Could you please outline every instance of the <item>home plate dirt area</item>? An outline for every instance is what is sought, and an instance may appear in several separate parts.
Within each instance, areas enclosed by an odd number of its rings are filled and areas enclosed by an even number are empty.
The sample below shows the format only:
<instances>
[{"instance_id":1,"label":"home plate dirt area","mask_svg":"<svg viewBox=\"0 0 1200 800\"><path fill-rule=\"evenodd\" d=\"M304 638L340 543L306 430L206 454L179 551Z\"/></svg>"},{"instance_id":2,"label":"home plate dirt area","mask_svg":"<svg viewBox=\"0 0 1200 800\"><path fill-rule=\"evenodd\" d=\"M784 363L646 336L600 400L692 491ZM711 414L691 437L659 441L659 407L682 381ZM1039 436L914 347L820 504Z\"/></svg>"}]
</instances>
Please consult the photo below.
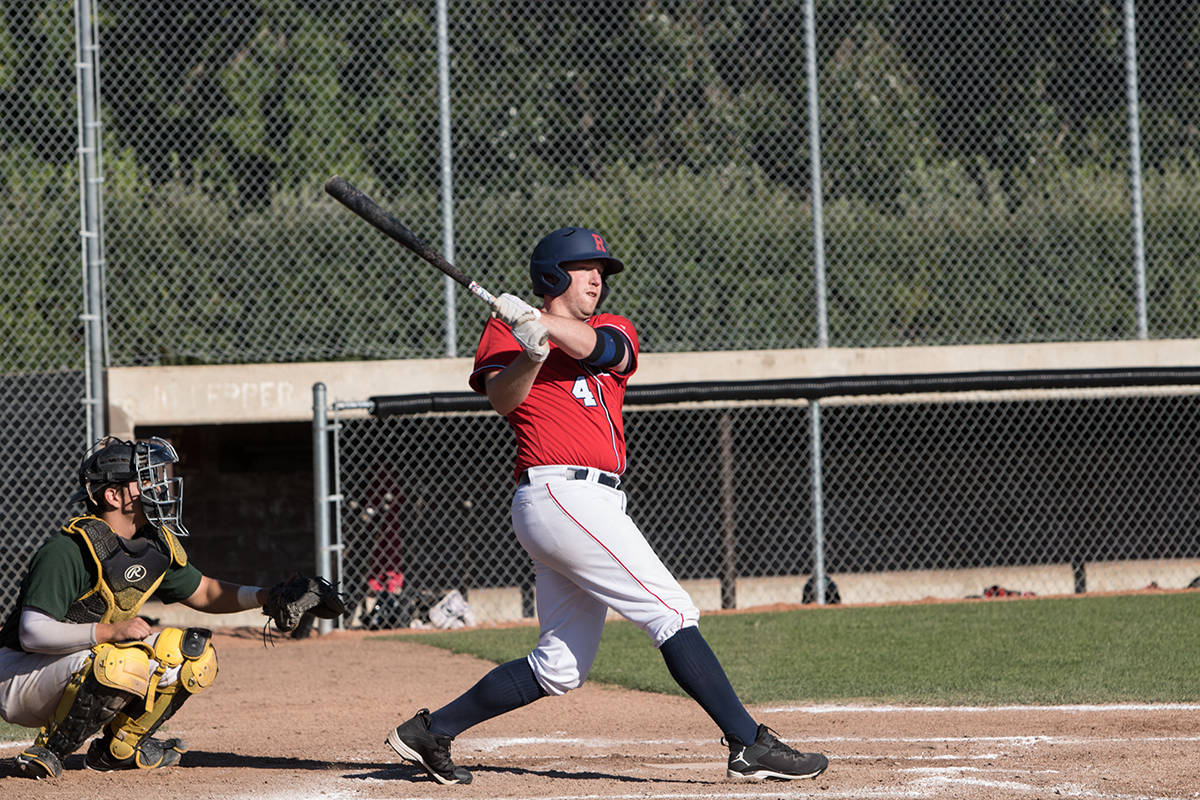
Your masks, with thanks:
<instances>
[{"instance_id":1,"label":"home plate dirt area","mask_svg":"<svg viewBox=\"0 0 1200 800\"><path fill-rule=\"evenodd\" d=\"M12 758L25 743L0 744L0 798L88 800L99 797L217 798L221 799L554 798L559 800L737 798L906 798L964 800L1085 798L1089 800L1180 800L1200 797L1200 705L1164 704L1093 706L975 708L890 707L866 704L755 706L750 711L796 748L828 754L830 769L816 780L743 784L727 779L719 731L691 700L590 684L561 698L547 698L466 732L454 742L453 757L475 775L470 785L441 786L396 756L383 741L390 729L423 707L438 708L490 669L491 664L413 641L389 641L364 632L341 632L298 640L279 638L265 646L258 629L218 630L214 640L220 660L219 678L211 689L189 700L163 730L187 740L189 748L179 766L158 772L94 773L83 766L83 748L69 759L60 780L36 782L13 775Z\"/></svg>"}]
</instances>

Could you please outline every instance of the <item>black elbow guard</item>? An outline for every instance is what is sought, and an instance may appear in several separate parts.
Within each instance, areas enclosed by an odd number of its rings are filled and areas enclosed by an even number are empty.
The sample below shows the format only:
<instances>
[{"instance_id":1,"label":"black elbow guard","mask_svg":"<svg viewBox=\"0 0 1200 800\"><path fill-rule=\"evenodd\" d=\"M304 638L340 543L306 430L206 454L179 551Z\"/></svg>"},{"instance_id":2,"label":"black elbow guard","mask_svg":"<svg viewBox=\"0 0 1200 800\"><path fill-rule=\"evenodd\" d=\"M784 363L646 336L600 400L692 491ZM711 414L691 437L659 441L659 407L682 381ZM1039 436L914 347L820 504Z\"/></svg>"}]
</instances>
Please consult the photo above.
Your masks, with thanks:
<instances>
[{"instance_id":1,"label":"black elbow guard","mask_svg":"<svg viewBox=\"0 0 1200 800\"><path fill-rule=\"evenodd\" d=\"M596 329L596 343L591 353L583 360L587 365L601 369L606 369L620 364L625 358L628 346L624 336L612 328L602 327Z\"/></svg>"}]
</instances>

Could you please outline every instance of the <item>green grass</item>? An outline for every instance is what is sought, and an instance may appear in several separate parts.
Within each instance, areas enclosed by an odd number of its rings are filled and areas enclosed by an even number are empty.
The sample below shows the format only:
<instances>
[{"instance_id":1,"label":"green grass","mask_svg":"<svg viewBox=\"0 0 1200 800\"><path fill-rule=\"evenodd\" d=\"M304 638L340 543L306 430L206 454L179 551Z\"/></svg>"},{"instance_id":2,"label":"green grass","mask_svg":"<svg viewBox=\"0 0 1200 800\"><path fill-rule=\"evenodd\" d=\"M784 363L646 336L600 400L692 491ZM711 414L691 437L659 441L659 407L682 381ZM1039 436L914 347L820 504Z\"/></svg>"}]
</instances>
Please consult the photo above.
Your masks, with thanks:
<instances>
[{"instance_id":1,"label":"green grass","mask_svg":"<svg viewBox=\"0 0 1200 800\"><path fill-rule=\"evenodd\" d=\"M703 616L700 627L744 701L751 704L815 701L975 705L1200 701L1200 671L1195 666L1195 653L1200 652L1200 593L1029 599L875 607L828 607L779 612ZM626 621L608 623L590 680L656 692L682 694L644 634ZM498 663L518 656L535 646L537 633L533 627L398 635Z\"/></svg>"},{"instance_id":2,"label":"green grass","mask_svg":"<svg viewBox=\"0 0 1200 800\"><path fill-rule=\"evenodd\" d=\"M11 741L27 739L32 740L37 731L8 723L0 719L0 741Z\"/></svg>"},{"instance_id":3,"label":"green grass","mask_svg":"<svg viewBox=\"0 0 1200 800\"><path fill-rule=\"evenodd\" d=\"M1200 591L1164 594L1068 598L1038 598L903 606L807 608L795 611L704 616L700 626L742 699L749 704L830 701L975 705L1200 701L1200 669L1195 668L1195 654L1200 651ZM623 621L607 624L591 680L642 690L682 695L643 632ZM536 645L537 628L527 627L393 635L372 638L404 638L499 663L519 656ZM0 740L29 739L36 732L0 722Z\"/></svg>"}]
</instances>

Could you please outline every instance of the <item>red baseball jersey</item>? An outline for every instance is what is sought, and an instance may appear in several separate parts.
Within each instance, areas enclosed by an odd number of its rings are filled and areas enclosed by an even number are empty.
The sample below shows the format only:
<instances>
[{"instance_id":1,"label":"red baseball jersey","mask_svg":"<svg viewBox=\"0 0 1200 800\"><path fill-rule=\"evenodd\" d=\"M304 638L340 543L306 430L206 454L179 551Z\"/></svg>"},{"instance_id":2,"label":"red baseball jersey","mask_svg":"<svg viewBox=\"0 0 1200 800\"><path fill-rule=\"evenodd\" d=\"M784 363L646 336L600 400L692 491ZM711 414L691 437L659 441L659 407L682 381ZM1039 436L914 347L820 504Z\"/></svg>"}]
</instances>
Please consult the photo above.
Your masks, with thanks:
<instances>
[{"instance_id":1,"label":"red baseball jersey","mask_svg":"<svg viewBox=\"0 0 1200 800\"><path fill-rule=\"evenodd\" d=\"M593 368L569 356L553 344L525 400L506 417L516 436L517 450L514 475L532 466L559 464L593 467L620 475L625 470L626 462L622 409L628 378L636 371L638 340L633 324L625 317L601 312L585 321L593 327L613 326L629 341L632 356L628 372L621 373ZM474 368L468 383L477 392L486 393L483 379L485 372L506 367L523 351L508 326L493 317L485 327L477 349Z\"/></svg>"}]
</instances>

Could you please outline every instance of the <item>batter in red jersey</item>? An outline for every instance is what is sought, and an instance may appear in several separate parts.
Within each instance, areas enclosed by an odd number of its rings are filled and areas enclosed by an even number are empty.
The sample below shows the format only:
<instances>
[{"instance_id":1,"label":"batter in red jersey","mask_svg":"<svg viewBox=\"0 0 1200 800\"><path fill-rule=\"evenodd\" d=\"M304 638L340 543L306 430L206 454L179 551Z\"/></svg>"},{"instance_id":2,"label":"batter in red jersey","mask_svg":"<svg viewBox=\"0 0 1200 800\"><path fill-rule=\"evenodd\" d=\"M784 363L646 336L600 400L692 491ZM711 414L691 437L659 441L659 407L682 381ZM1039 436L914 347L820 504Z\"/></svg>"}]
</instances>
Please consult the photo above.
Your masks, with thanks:
<instances>
[{"instance_id":1,"label":"batter in red jersey","mask_svg":"<svg viewBox=\"0 0 1200 800\"><path fill-rule=\"evenodd\" d=\"M386 740L401 756L421 766L439 783L469 783L472 774L450 760L452 738L478 723L546 696L559 695L584 684L596 655L609 608L640 627L660 651L672 676L715 722L729 748L727 777L742 780L813 778L826 770L824 755L794 751L748 714L698 628L699 612L689 596L656 555L626 511L626 494L619 488L626 461L622 408L627 381L637 368L638 338L632 322L619 315L597 311L608 292L608 278L624 269L599 232L570 226L550 233L535 246L530 264L534 293L545 299L539 311L512 294L501 295L481 337L470 382L511 425L518 441L511 518L516 536L535 564L539 642L529 655L498 666L456 699L432 713L424 709L392 731Z\"/></svg>"},{"instance_id":2,"label":"batter in red jersey","mask_svg":"<svg viewBox=\"0 0 1200 800\"><path fill-rule=\"evenodd\" d=\"M517 476L529 467L549 464L588 465L618 475L625 470L625 445L621 410L628 378L636 368L637 335L630 321L615 314L599 313L582 320L584 324L599 332L597 340L615 350L620 347L627 356L621 364L608 368L593 365L574 357L551 340L548 354L523 401L506 415L516 434L518 446L515 468ZM486 378L513 363L523 352L510 327L494 317L485 328L477 353L475 368L470 381L473 389L486 393ZM547 317L543 323L555 324Z\"/></svg>"}]
</instances>

